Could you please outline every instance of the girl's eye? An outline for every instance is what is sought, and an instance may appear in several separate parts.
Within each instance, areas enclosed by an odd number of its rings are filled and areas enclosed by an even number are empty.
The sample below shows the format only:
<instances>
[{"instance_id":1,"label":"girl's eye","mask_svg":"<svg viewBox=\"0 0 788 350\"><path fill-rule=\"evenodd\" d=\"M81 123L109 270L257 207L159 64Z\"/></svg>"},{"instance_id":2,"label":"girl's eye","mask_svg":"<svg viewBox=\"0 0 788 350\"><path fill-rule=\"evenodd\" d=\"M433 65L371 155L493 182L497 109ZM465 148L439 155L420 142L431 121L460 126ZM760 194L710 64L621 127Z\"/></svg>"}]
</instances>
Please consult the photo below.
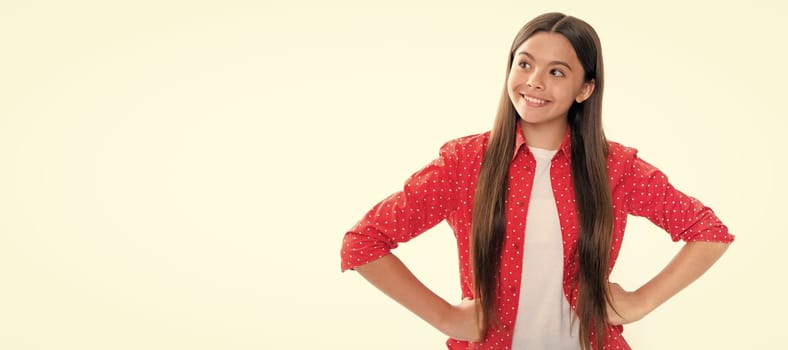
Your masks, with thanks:
<instances>
[{"instance_id":1,"label":"girl's eye","mask_svg":"<svg viewBox=\"0 0 788 350\"><path fill-rule=\"evenodd\" d=\"M518 63L519 66L524 69L530 68L530 64L526 62L523 61L523 62Z\"/></svg>"},{"instance_id":2,"label":"girl's eye","mask_svg":"<svg viewBox=\"0 0 788 350\"><path fill-rule=\"evenodd\" d=\"M564 73L560 70L556 69L554 69L550 71L551 75L558 77L564 77Z\"/></svg>"}]
</instances>

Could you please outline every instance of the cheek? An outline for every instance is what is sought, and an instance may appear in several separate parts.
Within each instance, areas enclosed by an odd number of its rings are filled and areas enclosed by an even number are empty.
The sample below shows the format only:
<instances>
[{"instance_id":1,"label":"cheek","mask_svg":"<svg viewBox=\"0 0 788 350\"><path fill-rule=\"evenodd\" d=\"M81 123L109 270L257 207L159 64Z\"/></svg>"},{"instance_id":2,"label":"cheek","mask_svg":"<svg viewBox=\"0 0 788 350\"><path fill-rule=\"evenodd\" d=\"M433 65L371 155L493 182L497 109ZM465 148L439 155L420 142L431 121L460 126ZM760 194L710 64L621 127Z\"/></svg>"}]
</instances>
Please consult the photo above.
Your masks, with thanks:
<instances>
[{"instance_id":1,"label":"cheek","mask_svg":"<svg viewBox=\"0 0 788 350\"><path fill-rule=\"evenodd\" d=\"M511 101L512 100L513 100L515 96L514 97L513 90L514 92L513 80L514 82L512 75L509 75L506 84L507 93Z\"/></svg>"},{"instance_id":2,"label":"cheek","mask_svg":"<svg viewBox=\"0 0 788 350\"><path fill-rule=\"evenodd\" d=\"M518 85L522 78L518 75L516 71L513 69L510 73L508 77L506 82L507 90L508 93L510 98L511 99L515 97L513 93Z\"/></svg>"},{"instance_id":3,"label":"cheek","mask_svg":"<svg viewBox=\"0 0 788 350\"><path fill-rule=\"evenodd\" d=\"M573 84L567 84L559 89L559 97L562 102L567 105L567 108L574 102L579 93L578 87Z\"/></svg>"}]
</instances>

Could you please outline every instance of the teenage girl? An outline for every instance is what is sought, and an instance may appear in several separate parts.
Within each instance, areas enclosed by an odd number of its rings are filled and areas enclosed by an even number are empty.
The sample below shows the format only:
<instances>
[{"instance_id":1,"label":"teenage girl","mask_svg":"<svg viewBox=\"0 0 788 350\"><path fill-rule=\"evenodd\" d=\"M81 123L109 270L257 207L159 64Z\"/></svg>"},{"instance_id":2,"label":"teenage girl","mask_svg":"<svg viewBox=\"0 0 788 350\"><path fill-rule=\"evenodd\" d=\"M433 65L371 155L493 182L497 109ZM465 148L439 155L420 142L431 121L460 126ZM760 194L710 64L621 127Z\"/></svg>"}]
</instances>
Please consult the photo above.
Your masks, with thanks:
<instances>
[{"instance_id":1,"label":"teenage girl","mask_svg":"<svg viewBox=\"0 0 788 350\"><path fill-rule=\"evenodd\" d=\"M409 178L402 189L377 204L345 235L341 253L343 270L354 269L375 286L449 337L447 344L449 349L630 349L621 335L622 325L639 320L702 275L724 252L734 237L707 206L674 188L661 171L638 157L636 150L606 139L602 128L601 113L604 79L600 42L594 29L582 20L558 13L549 13L534 18L519 31L511 47L505 85L492 131L448 141L440 150L439 157ZM454 231L457 240L463 301L456 305L449 304L420 282L391 251L399 242L406 242L445 219ZM619 253L628 214L644 216L670 234L673 240L687 242L662 272L633 292L607 280Z\"/></svg>"}]
</instances>

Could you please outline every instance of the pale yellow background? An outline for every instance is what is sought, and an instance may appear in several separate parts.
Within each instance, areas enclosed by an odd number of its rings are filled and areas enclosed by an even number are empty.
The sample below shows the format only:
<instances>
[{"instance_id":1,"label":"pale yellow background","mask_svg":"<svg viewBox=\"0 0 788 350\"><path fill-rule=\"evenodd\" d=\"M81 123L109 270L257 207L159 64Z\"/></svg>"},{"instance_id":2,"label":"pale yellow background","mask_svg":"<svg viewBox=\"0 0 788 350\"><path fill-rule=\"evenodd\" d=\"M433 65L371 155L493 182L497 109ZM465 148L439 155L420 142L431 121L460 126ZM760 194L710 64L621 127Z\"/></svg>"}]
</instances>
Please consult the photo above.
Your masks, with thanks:
<instances>
[{"instance_id":1,"label":"pale yellow background","mask_svg":"<svg viewBox=\"0 0 788 350\"><path fill-rule=\"evenodd\" d=\"M698 4L692 1L642 2L450 2L388 1L379 6L360 1L179 1L4 1L0 9L0 349L441 349L446 338L363 282L355 273L339 274L340 237L376 202L398 188L406 177L433 158L443 141L489 129L502 82L508 46L522 23L543 12L555 9L581 17L596 27L602 39L606 68L605 123L609 138L639 148L642 156L666 172L676 186L709 204L737 236L737 242L708 275L643 320L626 328L625 335L635 349L713 349L780 348L784 342L786 280L785 171L786 32L784 12L768 1ZM451 231L443 224L396 251L433 290L454 303L460 295ZM634 289L658 271L680 247L649 222L633 218L613 280Z\"/></svg>"}]
</instances>

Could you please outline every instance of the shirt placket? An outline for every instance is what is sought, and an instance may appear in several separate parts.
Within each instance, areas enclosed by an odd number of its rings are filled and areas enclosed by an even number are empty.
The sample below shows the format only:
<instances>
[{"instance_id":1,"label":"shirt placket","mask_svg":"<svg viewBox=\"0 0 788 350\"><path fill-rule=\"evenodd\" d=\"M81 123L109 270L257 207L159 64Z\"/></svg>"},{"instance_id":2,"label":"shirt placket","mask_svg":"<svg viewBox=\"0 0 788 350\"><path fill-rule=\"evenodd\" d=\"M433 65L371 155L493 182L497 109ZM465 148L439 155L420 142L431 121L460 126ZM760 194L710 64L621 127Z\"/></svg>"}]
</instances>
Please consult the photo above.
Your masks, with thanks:
<instances>
[{"instance_id":1,"label":"shirt placket","mask_svg":"<svg viewBox=\"0 0 788 350\"><path fill-rule=\"evenodd\" d=\"M530 152L523 150L516 155L509 169L509 189L506 202L506 236L502 250L499 293L501 318L502 322L501 329L506 339L506 343L511 343L519 302L519 298L522 269L525 224L534 177L535 160Z\"/></svg>"}]
</instances>

